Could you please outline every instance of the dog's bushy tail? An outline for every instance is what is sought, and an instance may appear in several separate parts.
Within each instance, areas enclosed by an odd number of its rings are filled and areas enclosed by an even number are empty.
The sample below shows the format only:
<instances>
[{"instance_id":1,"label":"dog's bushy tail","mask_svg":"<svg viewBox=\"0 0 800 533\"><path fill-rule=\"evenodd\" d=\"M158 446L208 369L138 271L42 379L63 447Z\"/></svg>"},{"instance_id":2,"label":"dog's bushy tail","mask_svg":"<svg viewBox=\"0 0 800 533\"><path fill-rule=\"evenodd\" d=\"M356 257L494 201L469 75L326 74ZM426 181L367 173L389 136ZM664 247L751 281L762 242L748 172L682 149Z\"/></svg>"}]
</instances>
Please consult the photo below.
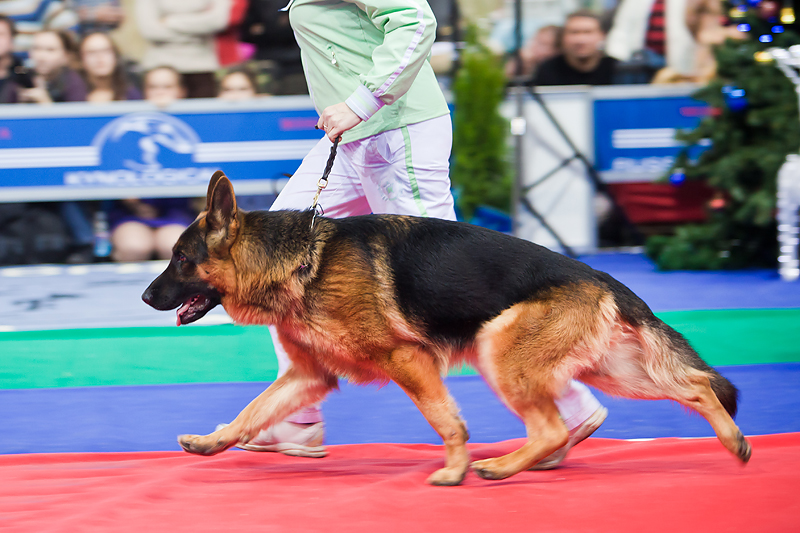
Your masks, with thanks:
<instances>
[{"instance_id":1,"label":"dog's bushy tail","mask_svg":"<svg viewBox=\"0 0 800 533\"><path fill-rule=\"evenodd\" d=\"M728 380L714 370L711 382L711 386L723 406L732 418L735 418L738 408L739 390Z\"/></svg>"},{"instance_id":2,"label":"dog's bushy tail","mask_svg":"<svg viewBox=\"0 0 800 533\"><path fill-rule=\"evenodd\" d=\"M702 367L696 366L694 367L707 372L710 376L710 384L713 391L724 408L732 418L735 418L738 408L739 391L729 380L720 374L697 356L697 360L702 364Z\"/></svg>"}]
</instances>

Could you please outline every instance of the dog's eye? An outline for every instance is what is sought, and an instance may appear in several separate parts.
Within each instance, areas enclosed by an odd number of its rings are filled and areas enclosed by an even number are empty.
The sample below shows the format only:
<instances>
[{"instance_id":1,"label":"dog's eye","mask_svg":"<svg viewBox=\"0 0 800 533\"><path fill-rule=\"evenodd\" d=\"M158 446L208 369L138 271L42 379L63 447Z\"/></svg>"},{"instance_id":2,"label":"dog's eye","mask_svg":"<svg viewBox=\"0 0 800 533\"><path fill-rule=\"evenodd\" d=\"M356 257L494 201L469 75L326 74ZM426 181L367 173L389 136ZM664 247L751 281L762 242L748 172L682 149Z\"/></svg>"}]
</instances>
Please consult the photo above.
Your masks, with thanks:
<instances>
[{"instance_id":1,"label":"dog's eye","mask_svg":"<svg viewBox=\"0 0 800 533\"><path fill-rule=\"evenodd\" d=\"M180 263L184 263L188 260L187 259L185 255L181 253L178 253L176 256L176 260Z\"/></svg>"}]
</instances>

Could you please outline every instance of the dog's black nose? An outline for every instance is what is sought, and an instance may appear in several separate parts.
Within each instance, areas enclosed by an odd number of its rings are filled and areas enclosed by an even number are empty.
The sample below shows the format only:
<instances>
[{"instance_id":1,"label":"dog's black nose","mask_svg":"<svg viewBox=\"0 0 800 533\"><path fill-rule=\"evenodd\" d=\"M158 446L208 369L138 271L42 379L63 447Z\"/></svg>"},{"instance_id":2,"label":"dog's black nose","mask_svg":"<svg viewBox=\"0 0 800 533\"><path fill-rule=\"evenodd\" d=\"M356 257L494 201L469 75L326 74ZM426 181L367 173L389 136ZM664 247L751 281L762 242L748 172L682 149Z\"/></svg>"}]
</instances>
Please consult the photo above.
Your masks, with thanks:
<instances>
[{"instance_id":1,"label":"dog's black nose","mask_svg":"<svg viewBox=\"0 0 800 533\"><path fill-rule=\"evenodd\" d=\"M152 295L151 291L147 288L142 295L142 299L146 304L151 305L152 299Z\"/></svg>"}]
</instances>

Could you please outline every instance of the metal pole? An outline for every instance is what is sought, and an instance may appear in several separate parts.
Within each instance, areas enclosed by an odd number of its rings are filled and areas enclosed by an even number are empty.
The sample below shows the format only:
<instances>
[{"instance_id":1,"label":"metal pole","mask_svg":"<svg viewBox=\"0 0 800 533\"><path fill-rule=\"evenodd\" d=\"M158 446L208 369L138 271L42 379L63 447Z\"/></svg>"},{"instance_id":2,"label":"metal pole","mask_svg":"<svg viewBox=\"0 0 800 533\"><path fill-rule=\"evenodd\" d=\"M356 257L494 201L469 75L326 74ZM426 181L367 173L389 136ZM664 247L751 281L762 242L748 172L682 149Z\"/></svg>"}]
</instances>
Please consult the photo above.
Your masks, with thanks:
<instances>
[{"instance_id":1,"label":"metal pole","mask_svg":"<svg viewBox=\"0 0 800 533\"><path fill-rule=\"evenodd\" d=\"M519 228L519 216L522 178L524 170L523 148L526 123L524 116L524 92L522 87L515 83L516 99L516 115L511 122L511 132L515 137L515 173L512 185L511 211L512 217L512 233L517 236ZM518 82L523 74L521 53L522 41L522 0L515 0L514 16L515 20L515 77Z\"/></svg>"}]
</instances>

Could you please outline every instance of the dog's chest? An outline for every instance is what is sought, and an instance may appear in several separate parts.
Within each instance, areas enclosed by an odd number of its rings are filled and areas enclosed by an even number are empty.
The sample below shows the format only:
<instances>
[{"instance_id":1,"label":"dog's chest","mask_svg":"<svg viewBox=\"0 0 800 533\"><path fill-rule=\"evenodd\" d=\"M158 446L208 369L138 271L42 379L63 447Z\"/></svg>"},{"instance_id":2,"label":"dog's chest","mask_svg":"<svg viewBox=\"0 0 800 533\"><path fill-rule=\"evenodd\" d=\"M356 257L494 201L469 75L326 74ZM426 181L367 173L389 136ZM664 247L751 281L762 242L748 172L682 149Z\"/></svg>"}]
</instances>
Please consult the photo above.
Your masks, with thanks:
<instances>
[{"instance_id":1,"label":"dog's chest","mask_svg":"<svg viewBox=\"0 0 800 533\"><path fill-rule=\"evenodd\" d=\"M310 359L314 364L337 376L345 377L354 382L364 382L385 381L386 377L378 368L374 361L375 354L368 346L354 338L349 334L334 327L322 330L317 324L304 323L300 324L284 322L277 327L279 335L290 358L294 361L301 359Z\"/></svg>"}]
</instances>

